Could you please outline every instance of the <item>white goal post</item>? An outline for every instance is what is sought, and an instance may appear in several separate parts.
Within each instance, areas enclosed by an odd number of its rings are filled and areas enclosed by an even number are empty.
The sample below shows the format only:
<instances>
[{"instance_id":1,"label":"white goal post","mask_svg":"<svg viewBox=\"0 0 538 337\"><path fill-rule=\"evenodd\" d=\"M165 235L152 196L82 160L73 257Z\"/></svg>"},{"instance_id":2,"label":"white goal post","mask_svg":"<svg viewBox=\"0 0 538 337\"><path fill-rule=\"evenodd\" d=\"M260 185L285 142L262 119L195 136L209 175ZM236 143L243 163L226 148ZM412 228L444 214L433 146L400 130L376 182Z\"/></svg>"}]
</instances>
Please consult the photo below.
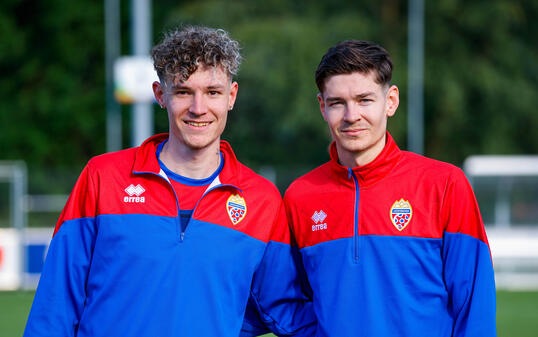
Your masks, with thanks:
<instances>
[{"instance_id":1,"label":"white goal post","mask_svg":"<svg viewBox=\"0 0 538 337\"><path fill-rule=\"evenodd\" d=\"M0 161L0 183L7 183L9 187L8 197L9 203L8 221L5 221L9 224L7 228L0 228L0 290L14 290L19 288L21 281L24 259L24 252L21 243L21 234L27 223L27 218L25 208L25 200L27 188L27 170L24 161Z\"/></svg>"}]
</instances>

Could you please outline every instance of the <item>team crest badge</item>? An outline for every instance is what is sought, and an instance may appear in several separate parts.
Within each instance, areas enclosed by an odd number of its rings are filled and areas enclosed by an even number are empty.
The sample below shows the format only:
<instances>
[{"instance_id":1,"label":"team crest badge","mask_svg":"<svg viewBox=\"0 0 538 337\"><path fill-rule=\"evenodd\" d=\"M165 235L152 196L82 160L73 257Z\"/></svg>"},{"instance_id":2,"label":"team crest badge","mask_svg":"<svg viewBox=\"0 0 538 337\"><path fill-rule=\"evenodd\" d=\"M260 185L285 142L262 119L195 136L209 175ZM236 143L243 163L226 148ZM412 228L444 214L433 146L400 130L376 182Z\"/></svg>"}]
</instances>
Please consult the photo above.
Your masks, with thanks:
<instances>
[{"instance_id":1,"label":"team crest badge","mask_svg":"<svg viewBox=\"0 0 538 337\"><path fill-rule=\"evenodd\" d=\"M237 194L231 195L228 199L226 203L226 207L228 215L233 225L235 225L241 221L245 217L247 210L246 204L244 198L243 198Z\"/></svg>"},{"instance_id":2,"label":"team crest badge","mask_svg":"<svg viewBox=\"0 0 538 337\"><path fill-rule=\"evenodd\" d=\"M393 224L399 231L402 231L409 223L412 217L413 213L412 208L409 202L403 199L399 199L401 200L395 202L392 206L390 212L390 217Z\"/></svg>"}]
</instances>

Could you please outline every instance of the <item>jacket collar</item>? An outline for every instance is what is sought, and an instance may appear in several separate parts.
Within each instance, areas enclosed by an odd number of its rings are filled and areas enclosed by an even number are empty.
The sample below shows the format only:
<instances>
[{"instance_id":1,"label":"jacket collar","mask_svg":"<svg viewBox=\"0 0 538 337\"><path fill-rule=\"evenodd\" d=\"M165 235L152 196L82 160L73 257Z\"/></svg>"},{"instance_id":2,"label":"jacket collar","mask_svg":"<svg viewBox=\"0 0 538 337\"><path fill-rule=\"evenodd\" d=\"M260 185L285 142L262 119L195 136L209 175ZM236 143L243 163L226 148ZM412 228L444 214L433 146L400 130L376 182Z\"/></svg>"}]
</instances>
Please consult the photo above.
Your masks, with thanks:
<instances>
[{"instance_id":1,"label":"jacket collar","mask_svg":"<svg viewBox=\"0 0 538 337\"><path fill-rule=\"evenodd\" d=\"M136 153L132 171L135 174L149 173L159 175L161 170L156 157L157 146L170 137L167 133L161 133L153 136L144 141L142 145L136 149ZM233 185L239 187L238 183L240 182L239 168L240 164L237 159L229 143L221 139L220 144L220 151L222 152L224 160L224 165L218 177L221 184L228 185Z\"/></svg>"},{"instance_id":2,"label":"jacket collar","mask_svg":"<svg viewBox=\"0 0 538 337\"><path fill-rule=\"evenodd\" d=\"M360 186L369 186L386 177L397 163L401 155L401 151L391 136L387 131L386 136L386 143L381 153L371 162L362 166L351 168L351 169L356 177ZM350 174L350 168L345 167L340 164L338 159L338 155L335 142L333 141L330 146L331 167L337 175L349 181L351 177Z\"/></svg>"}]
</instances>

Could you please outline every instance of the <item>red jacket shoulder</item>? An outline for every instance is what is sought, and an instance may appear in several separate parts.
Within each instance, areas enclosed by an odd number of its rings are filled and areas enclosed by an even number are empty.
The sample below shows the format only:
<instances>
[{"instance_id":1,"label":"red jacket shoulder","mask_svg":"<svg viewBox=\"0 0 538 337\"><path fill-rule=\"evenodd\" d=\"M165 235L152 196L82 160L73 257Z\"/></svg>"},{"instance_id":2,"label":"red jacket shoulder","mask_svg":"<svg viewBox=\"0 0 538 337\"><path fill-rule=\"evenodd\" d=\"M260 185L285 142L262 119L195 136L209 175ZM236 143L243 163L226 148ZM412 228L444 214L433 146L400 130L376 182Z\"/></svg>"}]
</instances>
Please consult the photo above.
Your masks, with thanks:
<instances>
[{"instance_id":1,"label":"red jacket shoulder","mask_svg":"<svg viewBox=\"0 0 538 337\"><path fill-rule=\"evenodd\" d=\"M96 156L90 159L88 163L88 166L91 171L98 170L98 171L105 170L112 168L118 169L119 168L125 168L131 170L133 166L137 148L130 148L128 149L122 150L114 152L106 153Z\"/></svg>"},{"instance_id":2,"label":"red jacket shoulder","mask_svg":"<svg viewBox=\"0 0 538 337\"><path fill-rule=\"evenodd\" d=\"M240 180L240 184L239 188L243 189L247 192L254 193L261 197L272 199L279 201L281 200L281 195L279 191L275 185L270 181L264 177L256 173L251 169L243 164L239 163L238 168L239 169L238 176Z\"/></svg>"},{"instance_id":3,"label":"red jacket shoulder","mask_svg":"<svg viewBox=\"0 0 538 337\"><path fill-rule=\"evenodd\" d=\"M328 162L316 168L294 180L287 189L284 196L284 200L293 200L298 198L302 198L302 196L310 194L314 191L318 191L323 188L323 185L336 183L331 176L330 162Z\"/></svg>"}]
</instances>

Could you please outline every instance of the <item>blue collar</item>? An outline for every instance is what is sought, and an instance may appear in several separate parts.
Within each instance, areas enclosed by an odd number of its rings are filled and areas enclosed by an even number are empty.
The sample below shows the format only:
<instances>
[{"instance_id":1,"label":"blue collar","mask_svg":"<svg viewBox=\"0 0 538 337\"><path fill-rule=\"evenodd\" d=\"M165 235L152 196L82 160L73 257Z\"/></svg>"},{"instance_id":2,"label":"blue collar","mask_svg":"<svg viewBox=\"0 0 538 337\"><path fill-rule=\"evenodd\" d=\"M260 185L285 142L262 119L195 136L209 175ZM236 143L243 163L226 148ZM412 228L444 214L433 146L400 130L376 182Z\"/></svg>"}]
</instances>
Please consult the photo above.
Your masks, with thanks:
<instances>
[{"instance_id":1,"label":"blue collar","mask_svg":"<svg viewBox=\"0 0 538 337\"><path fill-rule=\"evenodd\" d=\"M194 179L182 176L168 169L165 165L159 158L161 152L163 147L167 140L165 140L157 146L156 155L160 168L164 171L169 178L177 182L181 183L185 185L194 186L202 186L209 185L220 173L222 169L224 164L224 160L223 156L221 152L219 152L220 158L220 164L216 171L212 175L207 178L201 179Z\"/></svg>"}]
</instances>

